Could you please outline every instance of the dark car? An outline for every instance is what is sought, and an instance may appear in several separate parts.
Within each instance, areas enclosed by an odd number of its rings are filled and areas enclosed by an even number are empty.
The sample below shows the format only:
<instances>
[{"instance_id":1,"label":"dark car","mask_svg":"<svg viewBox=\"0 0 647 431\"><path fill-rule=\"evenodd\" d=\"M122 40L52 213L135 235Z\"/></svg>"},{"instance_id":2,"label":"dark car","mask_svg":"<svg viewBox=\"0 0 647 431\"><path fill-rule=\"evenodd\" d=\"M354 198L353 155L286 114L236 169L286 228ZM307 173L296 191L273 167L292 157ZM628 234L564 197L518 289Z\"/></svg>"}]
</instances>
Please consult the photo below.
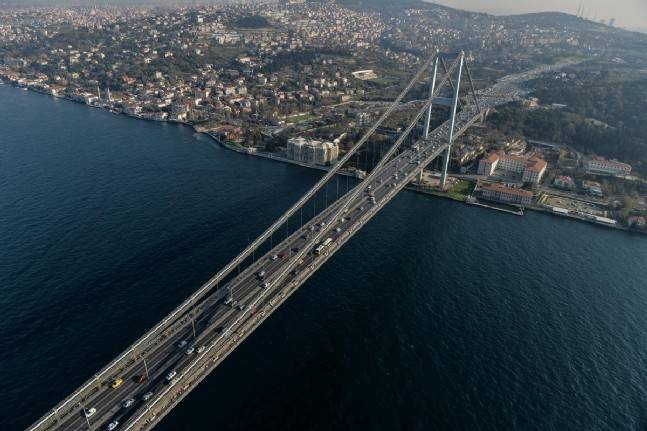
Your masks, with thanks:
<instances>
[{"instance_id":1,"label":"dark car","mask_svg":"<svg viewBox=\"0 0 647 431\"><path fill-rule=\"evenodd\" d=\"M134 382L139 384L144 383L147 379L147 378L146 374L141 374L134 376L133 381L134 379Z\"/></svg>"}]
</instances>

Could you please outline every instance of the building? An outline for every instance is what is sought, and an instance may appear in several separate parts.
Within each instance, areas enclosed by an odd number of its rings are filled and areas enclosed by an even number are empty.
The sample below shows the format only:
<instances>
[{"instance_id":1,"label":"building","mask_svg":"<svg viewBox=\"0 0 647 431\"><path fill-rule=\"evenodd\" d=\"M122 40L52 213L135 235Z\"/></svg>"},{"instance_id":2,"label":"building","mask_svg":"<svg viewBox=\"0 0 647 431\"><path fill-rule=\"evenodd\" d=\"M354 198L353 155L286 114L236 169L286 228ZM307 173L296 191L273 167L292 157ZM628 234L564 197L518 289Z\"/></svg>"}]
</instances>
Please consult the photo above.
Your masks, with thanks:
<instances>
[{"instance_id":1,"label":"building","mask_svg":"<svg viewBox=\"0 0 647 431\"><path fill-rule=\"evenodd\" d=\"M535 184L539 183L545 172L548 164L542 159L535 157L526 157L515 155L511 155L500 152L498 153L493 153L480 160L478 168L478 174L483 175L492 175L496 169L514 173L521 174L523 182Z\"/></svg>"},{"instance_id":2,"label":"building","mask_svg":"<svg viewBox=\"0 0 647 431\"><path fill-rule=\"evenodd\" d=\"M566 190L573 190L576 188L574 180L569 176L556 176L554 180L554 183L555 187Z\"/></svg>"},{"instance_id":3,"label":"building","mask_svg":"<svg viewBox=\"0 0 647 431\"><path fill-rule=\"evenodd\" d=\"M497 153L493 153L479 161L478 170L478 175L485 175L489 176L493 174L499 162L499 156Z\"/></svg>"},{"instance_id":4,"label":"building","mask_svg":"<svg viewBox=\"0 0 647 431\"><path fill-rule=\"evenodd\" d=\"M337 143L328 142L324 142L316 140L309 140L302 137L290 138L287 143L287 156L289 159L310 164L326 165L338 159L339 149Z\"/></svg>"},{"instance_id":5,"label":"building","mask_svg":"<svg viewBox=\"0 0 647 431\"><path fill-rule=\"evenodd\" d=\"M585 192L591 195L601 197L603 196L603 192L600 183L592 181L583 180L582 183L582 187Z\"/></svg>"},{"instance_id":6,"label":"building","mask_svg":"<svg viewBox=\"0 0 647 431\"><path fill-rule=\"evenodd\" d=\"M631 165L613 160L607 160L598 156L587 161L587 171L594 174L613 175L629 175L632 169Z\"/></svg>"},{"instance_id":7,"label":"building","mask_svg":"<svg viewBox=\"0 0 647 431\"><path fill-rule=\"evenodd\" d=\"M523 170L522 179L524 183L538 184L543 176L545 172L547 167L547 163L543 160L538 158L532 158L527 161L525 169Z\"/></svg>"},{"instance_id":8,"label":"building","mask_svg":"<svg viewBox=\"0 0 647 431\"><path fill-rule=\"evenodd\" d=\"M500 154L499 157L498 169L508 172L519 173L523 173L527 163L527 159L521 156L504 154Z\"/></svg>"},{"instance_id":9,"label":"building","mask_svg":"<svg viewBox=\"0 0 647 431\"><path fill-rule=\"evenodd\" d=\"M480 188L480 193L482 198L488 200L506 203L523 206L526 206L531 204L533 197L533 193L529 191L517 188L509 187L499 184L492 184L488 185L485 185Z\"/></svg>"}]
</instances>

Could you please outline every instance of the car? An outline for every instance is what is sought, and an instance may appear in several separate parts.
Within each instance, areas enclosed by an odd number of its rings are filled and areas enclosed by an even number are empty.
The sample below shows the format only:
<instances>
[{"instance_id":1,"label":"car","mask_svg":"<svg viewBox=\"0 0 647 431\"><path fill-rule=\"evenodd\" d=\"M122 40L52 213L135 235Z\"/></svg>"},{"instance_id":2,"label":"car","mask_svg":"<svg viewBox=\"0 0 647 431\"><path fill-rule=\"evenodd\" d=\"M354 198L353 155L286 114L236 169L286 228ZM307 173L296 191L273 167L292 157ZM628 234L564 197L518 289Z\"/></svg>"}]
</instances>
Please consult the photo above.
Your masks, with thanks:
<instances>
[{"instance_id":1,"label":"car","mask_svg":"<svg viewBox=\"0 0 647 431\"><path fill-rule=\"evenodd\" d=\"M247 307L243 304L240 304L238 307L238 310L242 311Z\"/></svg>"},{"instance_id":2,"label":"car","mask_svg":"<svg viewBox=\"0 0 647 431\"><path fill-rule=\"evenodd\" d=\"M292 270L290 274L293 276L295 276L299 274L301 272L297 269L293 269L295 270Z\"/></svg>"},{"instance_id":3,"label":"car","mask_svg":"<svg viewBox=\"0 0 647 431\"><path fill-rule=\"evenodd\" d=\"M300 247L293 247L292 250L292 252L298 252L300 249Z\"/></svg>"},{"instance_id":4,"label":"car","mask_svg":"<svg viewBox=\"0 0 647 431\"><path fill-rule=\"evenodd\" d=\"M271 256L271 260L273 261L276 261L278 259L278 255L275 254Z\"/></svg>"},{"instance_id":5,"label":"car","mask_svg":"<svg viewBox=\"0 0 647 431\"><path fill-rule=\"evenodd\" d=\"M326 225L326 224L323 220L320 224L321 227L325 227Z\"/></svg>"},{"instance_id":6,"label":"car","mask_svg":"<svg viewBox=\"0 0 647 431\"><path fill-rule=\"evenodd\" d=\"M285 258L286 254L284 253L282 253L277 256L282 259Z\"/></svg>"},{"instance_id":7,"label":"car","mask_svg":"<svg viewBox=\"0 0 647 431\"><path fill-rule=\"evenodd\" d=\"M271 283L270 282L266 282L262 284L262 288L265 288L263 289L270 287L271 285Z\"/></svg>"},{"instance_id":8,"label":"car","mask_svg":"<svg viewBox=\"0 0 647 431\"><path fill-rule=\"evenodd\" d=\"M186 340L181 340L177 345L178 348L181 349L185 347L188 343L188 341Z\"/></svg>"},{"instance_id":9,"label":"car","mask_svg":"<svg viewBox=\"0 0 647 431\"><path fill-rule=\"evenodd\" d=\"M195 350L193 346L191 346L185 350L185 354L188 355L189 355L193 354L194 350Z\"/></svg>"},{"instance_id":10,"label":"car","mask_svg":"<svg viewBox=\"0 0 647 431\"><path fill-rule=\"evenodd\" d=\"M140 384L146 381L147 379L147 375L145 374L141 374L134 376L133 380L135 381L133 382Z\"/></svg>"},{"instance_id":11,"label":"car","mask_svg":"<svg viewBox=\"0 0 647 431\"><path fill-rule=\"evenodd\" d=\"M340 232L341 230L340 226L339 228L338 226L335 230L336 232Z\"/></svg>"},{"instance_id":12,"label":"car","mask_svg":"<svg viewBox=\"0 0 647 431\"><path fill-rule=\"evenodd\" d=\"M196 351L198 354L202 353L205 349L205 347L206 346L202 345L198 347Z\"/></svg>"},{"instance_id":13,"label":"car","mask_svg":"<svg viewBox=\"0 0 647 431\"><path fill-rule=\"evenodd\" d=\"M114 390L115 389L119 387L123 384L123 379L119 377L117 378L116 378L112 381L111 386Z\"/></svg>"},{"instance_id":14,"label":"car","mask_svg":"<svg viewBox=\"0 0 647 431\"><path fill-rule=\"evenodd\" d=\"M177 374L178 373L174 370L171 370L166 376L166 380L170 382L171 381L174 379Z\"/></svg>"},{"instance_id":15,"label":"car","mask_svg":"<svg viewBox=\"0 0 647 431\"><path fill-rule=\"evenodd\" d=\"M310 226L309 230L312 231L316 230L315 229L315 226Z\"/></svg>"},{"instance_id":16,"label":"car","mask_svg":"<svg viewBox=\"0 0 647 431\"><path fill-rule=\"evenodd\" d=\"M263 279L265 275L265 271L263 270L260 271L256 274L259 279Z\"/></svg>"},{"instance_id":17,"label":"car","mask_svg":"<svg viewBox=\"0 0 647 431\"><path fill-rule=\"evenodd\" d=\"M364 207L362 206L358 209L361 211L365 210L364 209Z\"/></svg>"},{"instance_id":18,"label":"car","mask_svg":"<svg viewBox=\"0 0 647 431\"><path fill-rule=\"evenodd\" d=\"M115 420L107 425L106 430L108 431L112 431L116 429L118 427L119 423L119 422Z\"/></svg>"},{"instance_id":19,"label":"car","mask_svg":"<svg viewBox=\"0 0 647 431\"><path fill-rule=\"evenodd\" d=\"M149 391L142 396L142 400L145 401L149 400L155 394L151 391Z\"/></svg>"},{"instance_id":20,"label":"car","mask_svg":"<svg viewBox=\"0 0 647 431\"><path fill-rule=\"evenodd\" d=\"M229 305L230 304L233 302L233 298L230 296L229 296L225 299L224 303L225 305Z\"/></svg>"},{"instance_id":21,"label":"car","mask_svg":"<svg viewBox=\"0 0 647 431\"><path fill-rule=\"evenodd\" d=\"M130 398L122 402L121 406L124 408L128 408L134 404L135 402L136 401L132 398Z\"/></svg>"},{"instance_id":22,"label":"car","mask_svg":"<svg viewBox=\"0 0 647 431\"><path fill-rule=\"evenodd\" d=\"M92 407L88 409L84 407L83 412L85 417L88 418L92 417L96 412L97 411L96 408Z\"/></svg>"}]
</instances>

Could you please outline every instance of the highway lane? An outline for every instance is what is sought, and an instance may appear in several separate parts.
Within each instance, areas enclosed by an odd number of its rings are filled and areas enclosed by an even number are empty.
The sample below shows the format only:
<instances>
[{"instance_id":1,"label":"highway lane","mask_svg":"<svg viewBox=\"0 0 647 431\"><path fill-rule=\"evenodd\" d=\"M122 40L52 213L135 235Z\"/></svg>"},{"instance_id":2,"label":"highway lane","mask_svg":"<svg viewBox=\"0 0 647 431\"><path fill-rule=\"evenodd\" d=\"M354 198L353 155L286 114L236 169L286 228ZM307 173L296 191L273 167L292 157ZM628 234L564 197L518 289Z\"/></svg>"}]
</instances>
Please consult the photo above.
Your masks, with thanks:
<instances>
[{"instance_id":1,"label":"highway lane","mask_svg":"<svg viewBox=\"0 0 647 431\"><path fill-rule=\"evenodd\" d=\"M87 407L95 407L100 413L91 419L104 426L109 422L115 420L124 421L138 405L133 406L128 412L124 412L119 406L122 401L131 397L140 398L142 394L150 390L154 391L164 384L163 376L172 369L180 369L192 359L176 347L179 340L192 338L192 331L185 322L184 327L147 354L147 363L151 377L150 382L143 384L136 384L131 378L144 372L143 364L140 360L139 365L122 376L124 382L119 389L106 388L89 402L83 403ZM292 234L287 242L280 243L248 269L230 283L235 298L239 297L238 303L244 303L254 297L261 283L254 274L261 268L265 271L267 280L285 264L284 259L278 258L274 260L270 256L282 254L290 255L292 248L305 246L309 233L321 230L320 222L324 221L327 225L340 228L340 233L333 229L329 236L335 240L343 233L344 224L350 224L356 213L360 215L366 209L360 209L370 205L365 195L360 195L349 207L345 217L351 220L343 222L330 220L326 216L313 220ZM236 309L220 304L216 304L198 311L194 321L198 323L195 331L201 331L200 322L206 319L213 320L213 314L216 314L215 326L226 326L236 313ZM385 181L395 170L405 165L404 156L399 156L390 163L372 188L376 201L382 198L388 191L392 183ZM80 408L77 417L61 426L60 429L81 429L86 427ZM317 256L310 252L305 258L302 266L310 266ZM203 344L200 337L205 335L198 333L198 344Z\"/></svg>"},{"instance_id":2,"label":"highway lane","mask_svg":"<svg viewBox=\"0 0 647 431\"><path fill-rule=\"evenodd\" d=\"M230 281L229 286L238 304L248 304L268 294L256 305L257 309L294 280L307 279L319 264L328 258L328 252L318 256L310 250L303 257L303 262L299 264L291 259L293 249L313 248L309 237L323 230L327 232L323 238L332 238L333 243L346 241L355 230L355 226L361 227L360 218L368 219L415 176L418 171L436 156L447 136L449 126L445 123L431 133L429 141L420 143L420 150L408 149L385 165L373 181L357 185L363 188L370 186L376 203L372 204L366 193L359 194L348 206L347 210L339 220L332 220L332 216L343 202L339 200L321 214L306 223ZM84 407L95 407L98 411L92 419L93 429L103 428L112 420L120 420L120 429L146 404L138 400L148 389L157 392L165 388L164 376L171 368L179 372L192 364L195 355L187 355L176 347L179 340L193 338L190 320L184 314L165 332L171 334L157 340L142 353L146 359L151 377L149 382L137 385L131 378L145 371L141 359L123 371L124 384L116 390L106 386L83 403ZM229 327L246 312L223 304L213 292L194 308L197 338L196 344L207 344L222 337L220 327L226 333L237 329ZM506 102L524 93L507 80L498 87L482 91L482 107L487 108ZM54 429L87 429L80 405L75 407L75 413L66 416ZM469 107L458 114L456 129L468 125L475 112ZM121 401L133 396L139 401L126 412L119 407ZM261 268L266 272L265 279L273 284L270 288L264 290L256 275ZM302 275L291 272L282 279L274 279L274 275L283 273L285 269L297 268L303 271ZM285 254L284 258L271 259L273 255ZM236 325L241 328L245 320Z\"/></svg>"},{"instance_id":3,"label":"highway lane","mask_svg":"<svg viewBox=\"0 0 647 431\"><path fill-rule=\"evenodd\" d=\"M410 180L404 178L413 175L420 170L420 166L417 162L411 163L414 158L420 159L423 164L429 162L425 159L440 146L434 143L432 147L422 150L419 155L411 154L398 156L386 166L371 186L376 202L389 195L393 195ZM291 247L300 246L307 242L302 235L312 230L317 231L321 226L316 227L323 221L330 232L329 237L335 240L346 233L344 227L354 225L345 221L329 219L331 210L329 214L319 217L309 223L265 255L260 262L265 262L266 280L274 282L271 277L283 267L283 261L278 259L272 260L270 256L283 252L288 254ZM367 200L366 195L361 194L349 205L348 210L345 214L349 216L351 220L356 219L355 214L362 215L366 210L366 206L371 205ZM260 283L251 267L244 272L248 273L236 282L245 286L258 286ZM317 259L324 259L328 253L321 257L310 252L305 257L301 265L314 269L313 262ZM398 177L390 178L400 171L402 178ZM368 184L363 184L357 187L364 187ZM276 280L284 285L284 281ZM259 291L264 289L260 287Z\"/></svg>"},{"instance_id":4,"label":"highway lane","mask_svg":"<svg viewBox=\"0 0 647 431\"><path fill-rule=\"evenodd\" d=\"M29 429L50 429L53 421L59 422L61 418L65 419L68 415L74 415L77 401L93 397L99 384L108 382L111 374L125 374L134 364L132 360L128 359L132 354L138 354L140 350L147 351L151 345L159 345L160 334L169 330L173 330L172 326L185 324L188 308L192 307L216 287L223 277L247 258L266 240L275 229L279 227L309 199L333 176L338 168L335 168L326 173L319 182L269 228L233 260L166 317L152 329L130 346L113 361L105 367L93 378L82 384L76 391L39 420ZM397 105L404 96L419 79L430 64L433 58L429 58L380 118L358 142L354 149L345 154L341 161L348 160L356 149L364 142ZM455 69L456 61L450 66L450 70ZM443 83L449 78L445 77Z\"/></svg>"},{"instance_id":5,"label":"highway lane","mask_svg":"<svg viewBox=\"0 0 647 431\"><path fill-rule=\"evenodd\" d=\"M331 220L329 216L315 219L291 235L290 240L280 244L264 256L260 261L267 274L266 279L271 280L272 275L284 265L280 259L272 260L270 256L283 252L288 254L291 247L299 246L307 241L302 236L312 230L316 231L322 227L314 227L324 221L329 229L335 228L328 235L335 240L345 233L342 225L353 225L345 221ZM398 193L396 188L389 190L394 183L404 185L404 181L400 179L393 179L393 183L385 181L391 175L399 168L403 173L406 166L414 173L421 168L417 163L413 164L408 163L413 156L406 157L401 155L388 165L383 174L379 176L372 188L376 202L388 194ZM346 214L353 220L355 212L362 214L370 204L366 199L366 195L359 195L349 207ZM254 274L255 271L247 270L247 276L241 277L239 283L245 285L256 285L260 283ZM322 257L308 252L301 266L311 266L312 262ZM421 151L421 157L430 154L426 151ZM253 269L258 270L258 265ZM340 228L339 233L336 228Z\"/></svg>"}]
</instances>

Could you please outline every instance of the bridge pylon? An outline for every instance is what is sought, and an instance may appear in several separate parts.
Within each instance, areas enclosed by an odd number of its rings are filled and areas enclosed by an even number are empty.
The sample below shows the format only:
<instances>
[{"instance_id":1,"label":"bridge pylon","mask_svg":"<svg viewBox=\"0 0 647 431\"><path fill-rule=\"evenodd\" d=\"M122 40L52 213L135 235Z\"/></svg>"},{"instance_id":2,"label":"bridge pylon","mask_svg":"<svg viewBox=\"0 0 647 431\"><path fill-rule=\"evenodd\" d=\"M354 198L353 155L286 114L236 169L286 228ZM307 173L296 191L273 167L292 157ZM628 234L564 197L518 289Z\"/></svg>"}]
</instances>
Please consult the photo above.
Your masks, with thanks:
<instances>
[{"instance_id":1,"label":"bridge pylon","mask_svg":"<svg viewBox=\"0 0 647 431\"><path fill-rule=\"evenodd\" d=\"M462 73L464 65L464 53L462 50L459 56L460 56L459 65L456 72L457 76L456 83L454 87L454 93L452 102L449 126L448 145L443 157L443 166L440 184L440 189L445 191L446 187L447 172L451 153L451 151L454 135L454 129L456 116L460 94L460 88Z\"/></svg>"}]
</instances>

